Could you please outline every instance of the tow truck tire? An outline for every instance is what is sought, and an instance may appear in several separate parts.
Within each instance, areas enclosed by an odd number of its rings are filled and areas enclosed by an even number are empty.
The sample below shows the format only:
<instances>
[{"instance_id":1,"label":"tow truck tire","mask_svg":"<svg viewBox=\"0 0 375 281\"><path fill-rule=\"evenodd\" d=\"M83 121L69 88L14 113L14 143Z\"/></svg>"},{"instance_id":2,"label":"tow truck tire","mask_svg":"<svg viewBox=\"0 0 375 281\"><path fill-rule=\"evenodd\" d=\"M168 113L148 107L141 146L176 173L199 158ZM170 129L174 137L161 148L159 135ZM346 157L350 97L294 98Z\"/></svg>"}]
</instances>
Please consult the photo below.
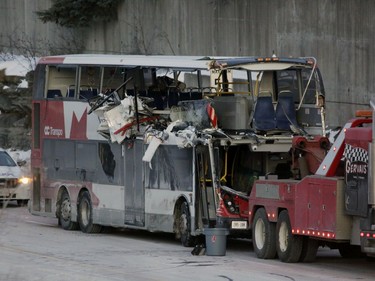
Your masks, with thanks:
<instances>
[{"instance_id":1,"label":"tow truck tire","mask_svg":"<svg viewBox=\"0 0 375 281\"><path fill-rule=\"evenodd\" d=\"M89 194L88 191L84 191L81 195L79 200L78 211L78 220L81 231L85 233L99 233L103 227L99 226L101 225L93 224L93 213L91 199Z\"/></svg>"},{"instance_id":2,"label":"tow truck tire","mask_svg":"<svg viewBox=\"0 0 375 281\"><path fill-rule=\"evenodd\" d=\"M303 237L303 242L301 255L299 260L300 262L304 262L306 263L315 261L316 256L319 245L319 241L315 239L312 239L308 237Z\"/></svg>"},{"instance_id":3,"label":"tow truck tire","mask_svg":"<svg viewBox=\"0 0 375 281\"><path fill-rule=\"evenodd\" d=\"M252 239L254 251L258 258L263 259L272 259L276 257L276 238L275 223L269 222L266 212L264 208L261 208L256 211L253 221L252 230Z\"/></svg>"},{"instance_id":4,"label":"tow truck tire","mask_svg":"<svg viewBox=\"0 0 375 281\"><path fill-rule=\"evenodd\" d=\"M193 246L194 241L194 237L191 234L191 217L188 204L185 200L184 202L181 203L180 208L180 215L178 219L178 231L182 245L185 247L189 247Z\"/></svg>"},{"instance_id":5,"label":"tow truck tire","mask_svg":"<svg viewBox=\"0 0 375 281\"><path fill-rule=\"evenodd\" d=\"M68 192L64 190L61 195L60 208L59 206L58 215L58 224L65 230L77 230L78 228L78 223L71 220L71 203L70 198Z\"/></svg>"},{"instance_id":6,"label":"tow truck tire","mask_svg":"<svg viewBox=\"0 0 375 281\"><path fill-rule=\"evenodd\" d=\"M341 257L351 259L360 258L365 257L365 254L361 252L361 247L356 245L351 245L347 243L343 244L341 244L338 248Z\"/></svg>"},{"instance_id":7,"label":"tow truck tire","mask_svg":"<svg viewBox=\"0 0 375 281\"><path fill-rule=\"evenodd\" d=\"M276 226L276 246L277 254L282 262L292 263L294 262L298 262L301 256L302 251L303 237L292 234L292 230L288 213L289 212L285 210L280 213Z\"/></svg>"}]
</instances>

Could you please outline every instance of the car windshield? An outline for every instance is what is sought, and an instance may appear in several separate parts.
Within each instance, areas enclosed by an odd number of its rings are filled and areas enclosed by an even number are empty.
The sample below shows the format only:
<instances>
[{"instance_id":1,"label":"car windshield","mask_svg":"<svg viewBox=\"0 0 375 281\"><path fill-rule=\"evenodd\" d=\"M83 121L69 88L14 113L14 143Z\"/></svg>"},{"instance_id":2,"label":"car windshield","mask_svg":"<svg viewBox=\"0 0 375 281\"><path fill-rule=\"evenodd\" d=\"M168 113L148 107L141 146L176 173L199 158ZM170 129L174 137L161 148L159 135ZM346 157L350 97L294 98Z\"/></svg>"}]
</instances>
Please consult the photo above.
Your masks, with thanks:
<instances>
[{"instance_id":1,"label":"car windshield","mask_svg":"<svg viewBox=\"0 0 375 281\"><path fill-rule=\"evenodd\" d=\"M0 151L0 166L8 166L12 167L17 165L13 159L12 159L8 153L4 151Z\"/></svg>"}]
</instances>

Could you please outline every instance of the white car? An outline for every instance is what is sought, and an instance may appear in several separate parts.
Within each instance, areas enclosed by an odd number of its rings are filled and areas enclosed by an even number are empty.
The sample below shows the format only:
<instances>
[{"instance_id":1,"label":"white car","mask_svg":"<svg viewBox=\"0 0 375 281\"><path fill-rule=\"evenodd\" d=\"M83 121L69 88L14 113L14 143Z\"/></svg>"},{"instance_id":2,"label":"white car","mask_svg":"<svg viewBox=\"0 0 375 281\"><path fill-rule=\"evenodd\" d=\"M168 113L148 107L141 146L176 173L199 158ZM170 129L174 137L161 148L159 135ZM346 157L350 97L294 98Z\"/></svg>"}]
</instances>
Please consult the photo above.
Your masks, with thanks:
<instances>
[{"instance_id":1,"label":"white car","mask_svg":"<svg viewBox=\"0 0 375 281\"><path fill-rule=\"evenodd\" d=\"M0 202L6 203L12 200L16 200L19 206L26 205L30 197L30 193L31 179L27 177L23 176L22 172L20 168L19 164L22 165L22 163L16 163L13 158L9 155L7 151L0 149Z\"/></svg>"}]
</instances>

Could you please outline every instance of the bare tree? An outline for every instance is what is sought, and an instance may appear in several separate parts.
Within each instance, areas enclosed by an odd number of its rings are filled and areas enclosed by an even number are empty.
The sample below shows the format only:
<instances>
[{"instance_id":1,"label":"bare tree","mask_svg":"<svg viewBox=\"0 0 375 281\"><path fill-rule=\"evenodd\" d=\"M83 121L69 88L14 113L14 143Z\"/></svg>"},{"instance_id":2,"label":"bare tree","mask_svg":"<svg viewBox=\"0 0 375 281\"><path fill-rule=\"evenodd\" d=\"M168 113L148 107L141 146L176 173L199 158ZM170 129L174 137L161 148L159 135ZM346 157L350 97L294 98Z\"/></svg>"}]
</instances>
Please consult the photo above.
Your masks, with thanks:
<instances>
[{"instance_id":1,"label":"bare tree","mask_svg":"<svg viewBox=\"0 0 375 281\"><path fill-rule=\"evenodd\" d=\"M160 31L156 26L151 33L146 31L144 24L139 16L135 15L133 22L125 21L123 22L133 29L135 34L134 39L134 44L137 52L142 54L149 55L153 53L152 48L157 40L165 40L171 51L174 56L175 52L166 32Z\"/></svg>"}]
</instances>

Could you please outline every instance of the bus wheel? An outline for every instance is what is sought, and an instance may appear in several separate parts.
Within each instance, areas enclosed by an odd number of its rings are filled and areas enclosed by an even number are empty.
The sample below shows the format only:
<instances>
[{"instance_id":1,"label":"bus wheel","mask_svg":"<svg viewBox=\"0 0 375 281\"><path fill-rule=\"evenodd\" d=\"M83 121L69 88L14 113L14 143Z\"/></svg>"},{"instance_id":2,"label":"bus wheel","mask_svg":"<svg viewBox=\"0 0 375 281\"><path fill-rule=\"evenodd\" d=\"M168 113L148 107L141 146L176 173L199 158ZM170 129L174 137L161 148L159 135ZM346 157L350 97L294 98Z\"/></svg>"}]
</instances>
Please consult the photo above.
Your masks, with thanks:
<instances>
[{"instance_id":1,"label":"bus wheel","mask_svg":"<svg viewBox=\"0 0 375 281\"><path fill-rule=\"evenodd\" d=\"M78 229L78 225L77 223L72 221L71 218L71 203L69 195L65 189L62 193L61 198L61 203L59 211L59 225L65 230L76 230Z\"/></svg>"},{"instance_id":2,"label":"bus wheel","mask_svg":"<svg viewBox=\"0 0 375 281\"><path fill-rule=\"evenodd\" d=\"M17 205L20 207L27 206L28 202L28 200L17 200Z\"/></svg>"},{"instance_id":3,"label":"bus wheel","mask_svg":"<svg viewBox=\"0 0 375 281\"><path fill-rule=\"evenodd\" d=\"M276 233L275 228L275 223L271 223L268 219L264 208L261 208L256 211L253 222L252 231L252 237L253 247L256 254L258 258L265 259L272 259L276 257L276 239L275 241Z\"/></svg>"},{"instance_id":4,"label":"bus wheel","mask_svg":"<svg viewBox=\"0 0 375 281\"><path fill-rule=\"evenodd\" d=\"M285 210L280 213L277 223L276 228L276 247L279 259L283 262L291 263L298 262L301 256L302 250L303 240L303 236L297 236L292 234L290 221L288 212Z\"/></svg>"},{"instance_id":5,"label":"bus wheel","mask_svg":"<svg viewBox=\"0 0 375 281\"><path fill-rule=\"evenodd\" d=\"M180 235L180 240L183 246L188 247L194 246L193 245L193 237L191 234L191 218L190 214L189 207L186 201L180 205L180 214L178 226L178 231Z\"/></svg>"},{"instance_id":6,"label":"bus wheel","mask_svg":"<svg viewBox=\"0 0 375 281\"><path fill-rule=\"evenodd\" d=\"M85 233L98 233L102 230L100 225L93 224L92 213L92 206L90 196L88 192L84 191L80 197L79 201L78 212L78 220L81 231Z\"/></svg>"}]
</instances>

